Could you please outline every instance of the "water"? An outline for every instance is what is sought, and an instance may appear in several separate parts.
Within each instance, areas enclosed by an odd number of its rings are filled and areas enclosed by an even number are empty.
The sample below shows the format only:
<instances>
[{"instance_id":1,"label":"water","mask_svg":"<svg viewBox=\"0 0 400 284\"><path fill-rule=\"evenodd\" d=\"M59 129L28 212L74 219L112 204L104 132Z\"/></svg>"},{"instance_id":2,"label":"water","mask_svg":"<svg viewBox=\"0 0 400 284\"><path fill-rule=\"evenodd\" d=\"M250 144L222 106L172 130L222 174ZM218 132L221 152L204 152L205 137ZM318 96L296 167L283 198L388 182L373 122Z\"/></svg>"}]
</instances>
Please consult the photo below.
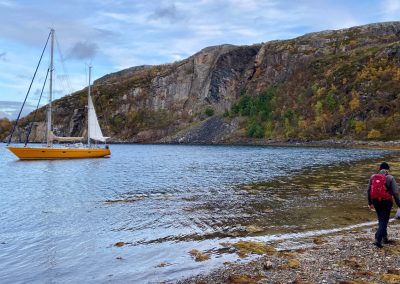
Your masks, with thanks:
<instances>
[{"instance_id":1,"label":"water","mask_svg":"<svg viewBox=\"0 0 400 284\"><path fill-rule=\"evenodd\" d=\"M369 168L384 157L400 163L397 156L389 157L390 152L379 150L229 146L122 145L112 145L112 158L54 161L19 161L2 145L0 149L0 283L70 283L85 282L142 283L177 280L222 264L226 259L235 260L238 256L220 252L220 243L227 240L233 242L245 237L263 237L273 239L279 234L288 234L333 228L373 220L369 212L364 213L360 201L364 199L362 186L367 181ZM211 252L211 259L203 262L195 262L188 252L192 249ZM352 182L337 181L337 177L353 172L355 167L362 170ZM245 229L251 225L261 229L251 232ZM123 247L114 246L118 242L125 242ZM345 202L336 202L344 197ZM355 210L354 214L344 215Z\"/></svg>"}]
</instances>

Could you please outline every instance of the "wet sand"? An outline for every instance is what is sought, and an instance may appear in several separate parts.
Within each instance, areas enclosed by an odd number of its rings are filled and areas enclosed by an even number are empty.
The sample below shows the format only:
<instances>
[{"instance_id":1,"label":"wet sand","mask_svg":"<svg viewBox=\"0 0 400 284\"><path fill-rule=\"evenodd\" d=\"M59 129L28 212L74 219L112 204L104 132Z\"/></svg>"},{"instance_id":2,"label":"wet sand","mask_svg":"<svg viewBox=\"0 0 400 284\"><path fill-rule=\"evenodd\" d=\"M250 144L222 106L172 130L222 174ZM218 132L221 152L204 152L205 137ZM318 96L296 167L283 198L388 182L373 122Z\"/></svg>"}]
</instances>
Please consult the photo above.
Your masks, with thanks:
<instances>
[{"instance_id":1,"label":"wet sand","mask_svg":"<svg viewBox=\"0 0 400 284\"><path fill-rule=\"evenodd\" d=\"M400 220L394 220L389 226L389 236L393 243L385 245L381 250L373 245L375 226L364 227L316 237L308 237L296 240L296 244L291 248L283 248L289 244L277 242L268 244L268 249L260 250L260 246L266 244L248 244L243 252L243 246L234 246L237 254L243 259L256 255L261 255L254 260L246 262L225 263L223 267L204 275L199 275L177 282L182 284L195 283L278 283L400 283Z\"/></svg>"}]
</instances>

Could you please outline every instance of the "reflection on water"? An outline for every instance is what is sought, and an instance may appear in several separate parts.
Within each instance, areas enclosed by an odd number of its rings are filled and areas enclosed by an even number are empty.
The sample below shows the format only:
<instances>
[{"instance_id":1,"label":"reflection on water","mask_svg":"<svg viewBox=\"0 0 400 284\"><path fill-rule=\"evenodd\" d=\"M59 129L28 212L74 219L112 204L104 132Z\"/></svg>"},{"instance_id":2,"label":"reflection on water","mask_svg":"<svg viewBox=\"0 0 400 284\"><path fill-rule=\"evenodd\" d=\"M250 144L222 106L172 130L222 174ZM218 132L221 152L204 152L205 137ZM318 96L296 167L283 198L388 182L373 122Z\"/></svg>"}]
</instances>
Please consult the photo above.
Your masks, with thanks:
<instances>
[{"instance_id":1,"label":"reflection on water","mask_svg":"<svg viewBox=\"0 0 400 284\"><path fill-rule=\"evenodd\" d=\"M400 169L400 158L385 151L371 150L309 148L262 147L139 145L114 145L111 159L21 162L15 159L4 147L0 147L0 194L0 282L102 282L106 281L121 282L131 281L148 282L176 279L221 264L227 256L218 255L202 263L194 262L188 253L191 249L218 250L221 239L251 236L266 236L333 228L373 220L375 216L365 209L365 187L370 174L385 155L394 170ZM124 246L114 246L118 242L124 242Z\"/></svg>"}]
</instances>

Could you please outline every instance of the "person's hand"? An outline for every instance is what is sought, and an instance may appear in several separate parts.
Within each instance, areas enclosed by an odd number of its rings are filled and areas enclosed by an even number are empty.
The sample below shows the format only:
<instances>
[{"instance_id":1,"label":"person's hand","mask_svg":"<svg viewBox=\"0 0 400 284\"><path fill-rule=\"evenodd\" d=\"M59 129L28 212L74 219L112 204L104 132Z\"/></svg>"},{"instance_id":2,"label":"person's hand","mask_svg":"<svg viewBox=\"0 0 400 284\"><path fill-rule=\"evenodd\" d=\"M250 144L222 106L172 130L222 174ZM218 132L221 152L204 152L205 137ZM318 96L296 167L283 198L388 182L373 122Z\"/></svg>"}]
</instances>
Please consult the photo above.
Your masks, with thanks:
<instances>
[{"instance_id":1,"label":"person's hand","mask_svg":"<svg viewBox=\"0 0 400 284\"><path fill-rule=\"evenodd\" d=\"M373 204L370 204L369 207L372 211L374 208Z\"/></svg>"}]
</instances>

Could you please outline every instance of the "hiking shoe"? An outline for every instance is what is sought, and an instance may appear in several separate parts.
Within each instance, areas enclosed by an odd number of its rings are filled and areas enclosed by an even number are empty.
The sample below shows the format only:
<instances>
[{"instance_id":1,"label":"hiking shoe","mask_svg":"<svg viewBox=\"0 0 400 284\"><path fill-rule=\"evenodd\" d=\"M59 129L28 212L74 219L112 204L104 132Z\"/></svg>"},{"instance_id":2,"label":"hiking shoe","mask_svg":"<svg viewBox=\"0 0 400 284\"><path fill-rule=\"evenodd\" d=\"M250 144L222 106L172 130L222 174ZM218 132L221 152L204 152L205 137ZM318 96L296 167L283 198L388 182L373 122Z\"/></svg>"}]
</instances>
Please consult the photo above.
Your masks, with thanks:
<instances>
[{"instance_id":1,"label":"hiking shoe","mask_svg":"<svg viewBox=\"0 0 400 284\"><path fill-rule=\"evenodd\" d=\"M383 248L382 244L379 242L375 241L374 244L375 246L379 248Z\"/></svg>"},{"instance_id":2,"label":"hiking shoe","mask_svg":"<svg viewBox=\"0 0 400 284\"><path fill-rule=\"evenodd\" d=\"M386 244L392 244L395 242L392 240L390 240L386 237L383 238L383 243Z\"/></svg>"}]
</instances>

